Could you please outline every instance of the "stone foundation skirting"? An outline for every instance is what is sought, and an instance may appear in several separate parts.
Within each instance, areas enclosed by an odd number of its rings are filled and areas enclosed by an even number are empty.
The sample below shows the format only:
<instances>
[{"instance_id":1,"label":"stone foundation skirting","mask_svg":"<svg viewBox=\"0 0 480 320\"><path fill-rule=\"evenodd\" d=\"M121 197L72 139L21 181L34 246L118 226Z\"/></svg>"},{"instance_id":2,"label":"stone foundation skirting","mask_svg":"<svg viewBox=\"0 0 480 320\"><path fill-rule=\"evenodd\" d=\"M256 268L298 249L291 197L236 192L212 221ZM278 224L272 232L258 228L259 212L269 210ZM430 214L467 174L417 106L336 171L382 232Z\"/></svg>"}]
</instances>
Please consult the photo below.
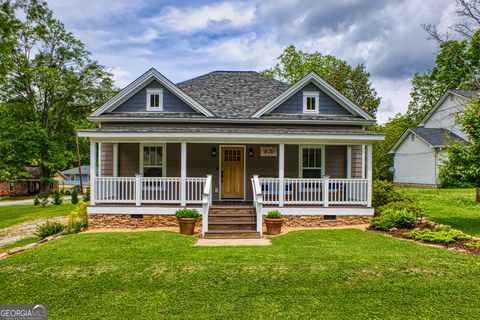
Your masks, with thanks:
<instances>
[{"instance_id":1,"label":"stone foundation skirting","mask_svg":"<svg viewBox=\"0 0 480 320\"><path fill-rule=\"evenodd\" d=\"M128 214L95 214L89 215L88 220L89 224L88 228L91 229L116 228L156 228L160 227L173 228L178 228L177 219L172 215L160 215L146 214L141 218L132 216ZM202 223L201 219L198 219L196 225L195 232L201 233L201 229Z\"/></svg>"},{"instance_id":2,"label":"stone foundation skirting","mask_svg":"<svg viewBox=\"0 0 480 320\"><path fill-rule=\"evenodd\" d=\"M352 215L339 216L339 215L336 216L336 220L325 220L323 215L314 216L310 215L284 215L284 222L283 226L288 227L295 228L299 228L303 227L308 228L320 227L333 226L343 226L363 224L369 224L372 216Z\"/></svg>"}]
</instances>

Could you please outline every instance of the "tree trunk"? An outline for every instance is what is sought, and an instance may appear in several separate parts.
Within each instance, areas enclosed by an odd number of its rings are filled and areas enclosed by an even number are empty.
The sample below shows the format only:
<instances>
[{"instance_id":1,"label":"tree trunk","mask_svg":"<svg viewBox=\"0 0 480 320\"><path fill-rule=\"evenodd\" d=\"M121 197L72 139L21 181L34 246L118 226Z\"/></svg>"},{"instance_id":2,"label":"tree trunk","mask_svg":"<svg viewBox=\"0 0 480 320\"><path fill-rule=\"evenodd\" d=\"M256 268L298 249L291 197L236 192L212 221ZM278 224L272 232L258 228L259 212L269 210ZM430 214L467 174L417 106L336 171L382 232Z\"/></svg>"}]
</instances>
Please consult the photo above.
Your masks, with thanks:
<instances>
[{"instance_id":1,"label":"tree trunk","mask_svg":"<svg viewBox=\"0 0 480 320\"><path fill-rule=\"evenodd\" d=\"M477 186L476 189L476 201L479 202L480 202L480 186Z\"/></svg>"}]
</instances>

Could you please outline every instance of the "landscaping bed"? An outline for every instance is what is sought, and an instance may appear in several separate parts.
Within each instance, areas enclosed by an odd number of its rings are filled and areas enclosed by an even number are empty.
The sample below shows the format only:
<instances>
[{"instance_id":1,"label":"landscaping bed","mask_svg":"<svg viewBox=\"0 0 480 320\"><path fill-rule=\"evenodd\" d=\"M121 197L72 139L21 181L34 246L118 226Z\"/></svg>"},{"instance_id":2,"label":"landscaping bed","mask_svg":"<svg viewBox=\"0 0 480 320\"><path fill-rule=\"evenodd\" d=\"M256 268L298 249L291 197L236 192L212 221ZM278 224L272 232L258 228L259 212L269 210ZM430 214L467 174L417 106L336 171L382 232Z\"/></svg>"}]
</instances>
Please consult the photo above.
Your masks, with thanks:
<instances>
[{"instance_id":1,"label":"landscaping bed","mask_svg":"<svg viewBox=\"0 0 480 320\"><path fill-rule=\"evenodd\" d=\"M417 242L428 245L434 245L440 247L442 247L464 253L475 254L480 255L480 240L476 238L462 239L456 240L452 242L437 242L414 239L413 239L407 235L412 231L412 229L402 228L398 229L396 228L386 231L381 230L377 230L371 226L367 230L391 236L398 238L411 240ZM434 231L436 227L443 226L427 220L416 222L415 228L421 231L426 230Z\"/></svg>"}]
</instances>

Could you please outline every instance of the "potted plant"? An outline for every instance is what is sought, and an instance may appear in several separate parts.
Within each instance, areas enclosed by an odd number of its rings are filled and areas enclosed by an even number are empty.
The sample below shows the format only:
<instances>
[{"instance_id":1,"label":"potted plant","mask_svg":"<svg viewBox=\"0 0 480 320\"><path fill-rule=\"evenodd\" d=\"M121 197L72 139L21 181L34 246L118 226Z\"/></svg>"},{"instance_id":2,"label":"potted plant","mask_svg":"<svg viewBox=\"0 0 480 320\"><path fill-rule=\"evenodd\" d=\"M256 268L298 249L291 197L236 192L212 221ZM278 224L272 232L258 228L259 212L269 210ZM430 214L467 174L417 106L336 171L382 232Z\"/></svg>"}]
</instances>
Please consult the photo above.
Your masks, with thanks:
<instances>
[{"instance_id":1,"label":"potted plant","mask_svg":"<svg viewBox=\"0 0 480 320\"><path fill-rule=\"evenodd\" d=\"M195 226L197 220L200 215L198 210L194 209L180 209L176 211L175 215L177 219L180 229L180 233L182 234L189 235L193 235Z\"/></svg>"},{"instance_id":2,"label":"potted plant","mask_svg":"<svg viewBox=\"0 0 480 320\"><path fill-rule=\"evenodd\" d=\"M281 233L281 229L284 219L282 218L282 214L278 211L277 210L273 210L268 212L264 220L266 225L268 235L277 235Z\"/></svg>"}]
</instances>

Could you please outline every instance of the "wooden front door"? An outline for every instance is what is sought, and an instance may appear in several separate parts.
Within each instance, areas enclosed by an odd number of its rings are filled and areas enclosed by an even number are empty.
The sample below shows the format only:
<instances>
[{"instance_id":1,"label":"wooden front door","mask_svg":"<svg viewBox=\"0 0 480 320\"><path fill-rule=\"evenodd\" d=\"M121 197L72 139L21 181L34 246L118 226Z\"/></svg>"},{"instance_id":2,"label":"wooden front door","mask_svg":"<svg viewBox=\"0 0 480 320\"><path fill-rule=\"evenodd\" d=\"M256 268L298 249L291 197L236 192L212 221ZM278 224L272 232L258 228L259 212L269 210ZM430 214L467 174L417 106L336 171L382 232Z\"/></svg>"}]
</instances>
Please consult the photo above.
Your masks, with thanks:
<instances>
[{"instance_id":1,"label":"wooden front door","mask_svg":"<svg viewBox=\"0 0 480 320\"><path fill-rule=\"evenodd\" d=\"M221 147L221 195L222 199L244 199L244 147Z\"/></svg>"}]
</instances>

